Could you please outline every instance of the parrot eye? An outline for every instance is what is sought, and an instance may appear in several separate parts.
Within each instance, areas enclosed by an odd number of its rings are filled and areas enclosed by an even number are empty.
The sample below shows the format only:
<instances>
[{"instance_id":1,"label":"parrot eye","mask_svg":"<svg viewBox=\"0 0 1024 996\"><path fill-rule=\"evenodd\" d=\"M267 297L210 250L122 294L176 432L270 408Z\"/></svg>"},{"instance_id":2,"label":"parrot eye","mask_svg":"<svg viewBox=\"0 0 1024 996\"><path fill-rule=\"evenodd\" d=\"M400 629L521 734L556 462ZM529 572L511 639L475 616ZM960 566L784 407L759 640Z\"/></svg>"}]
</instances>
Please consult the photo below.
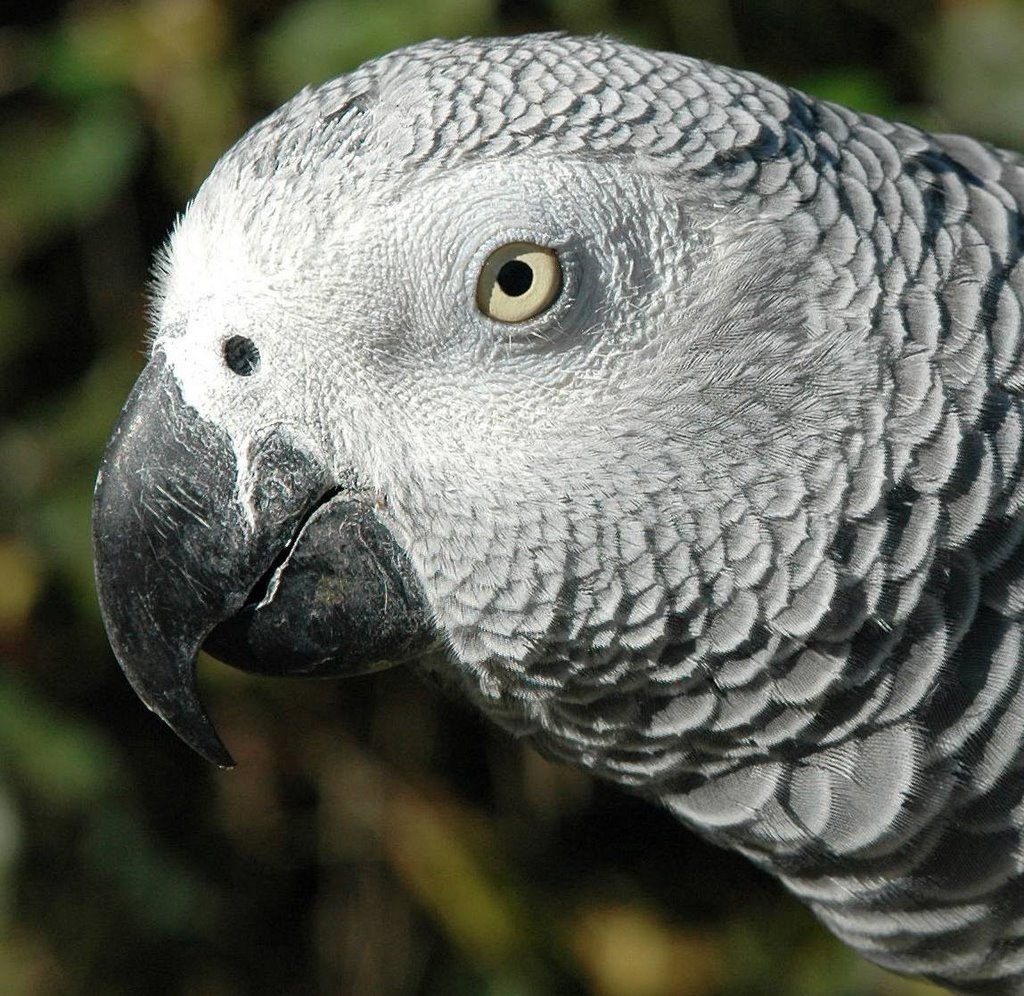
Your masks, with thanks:
<instances>
[{"instance_id":1,"label":"parrot eye","mask_svg":"<svg viewBox=\"0 0 1024 996\"><path fill-rule=\"evenodd\" d=\"M259 351L254 342L246 337L236 335L229 338L223 344L223 354L226 365L235 373L241 376L249 376L257 370L260 364L260 356Z\"/></svg>"},{"instance_id":2,"label":"parrot eye","mask_svg":"<svg viewBox=\"0 0 1024 996\"><path fill-rule=\"evenodd\" d=\"M481 312L488 317L505 323L519 323L532 318L544 311L554 302L562 288L562 272L556 253L552 249L528 242L513 242L497 248L485 261L477 284L476 303Z\"/></svg>"}]
</instances>

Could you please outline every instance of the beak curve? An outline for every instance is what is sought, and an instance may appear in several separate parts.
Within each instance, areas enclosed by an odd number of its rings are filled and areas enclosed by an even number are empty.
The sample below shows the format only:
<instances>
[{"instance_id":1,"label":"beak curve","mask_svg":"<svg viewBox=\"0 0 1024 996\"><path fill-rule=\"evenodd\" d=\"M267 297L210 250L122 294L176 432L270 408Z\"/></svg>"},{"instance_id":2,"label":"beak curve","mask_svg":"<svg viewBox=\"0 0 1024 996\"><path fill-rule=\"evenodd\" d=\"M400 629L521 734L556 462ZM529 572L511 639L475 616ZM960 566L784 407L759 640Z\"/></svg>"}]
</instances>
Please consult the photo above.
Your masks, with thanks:
<instances>
[{"instance_id":1,"label":"beak curve","mask_svg":"<svg viewBox=\"0 0 1024 996\"><path fill-rule=\"evenodd\" d=\"M239 494L239 461L229 436L186 403L172 369L159 351L144 368L122 411L109 442L97 478L93 504L93 547L96 583L103 620L115 655L139 698L199 754L222 767L234 765L205 712L196 690L195 658L206 637L220 623L239 612L252 589L331 485L324 468L276 429L266 433L249 459L252 487Z\"/></svg>"}]
</instances>

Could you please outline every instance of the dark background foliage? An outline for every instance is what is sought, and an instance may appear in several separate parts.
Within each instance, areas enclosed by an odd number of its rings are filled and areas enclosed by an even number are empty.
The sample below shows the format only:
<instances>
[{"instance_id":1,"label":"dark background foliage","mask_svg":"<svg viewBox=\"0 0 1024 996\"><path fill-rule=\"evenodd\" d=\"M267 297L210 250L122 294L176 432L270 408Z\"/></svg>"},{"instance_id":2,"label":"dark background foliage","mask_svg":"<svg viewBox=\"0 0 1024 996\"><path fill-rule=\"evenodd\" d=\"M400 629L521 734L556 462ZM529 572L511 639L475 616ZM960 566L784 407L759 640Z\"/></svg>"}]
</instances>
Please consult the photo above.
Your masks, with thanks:
<instances>
[{"instance_id":1,"label":"dark background foliage","mask_svg":"<svg viewBox=\"0 0 1024 996\"><path fill-rule=\"evenodd\" d=\"M569 770L552 766L402 670L340 684L253 680L207 660L200 666L205 699L240 766L221 773L195 758L136 702L108 650L94 601L89 542L90 489L106 435L144 357L146 275L151 253L218 154L249 124L301 86L337 74L382 51L426 37L549 29L608 33L758 70L823 96L939 129L964 130L1024 149L1024 9L1009 0L712 0L634 4L616 0L250 0L5 0L0 15L0 992L11 994L400 994L666 996L670 994L912 994L930 989L877 971L843 949L775 885L738 858L703 844L666 815Z\"/></svg>"}]
</instances>

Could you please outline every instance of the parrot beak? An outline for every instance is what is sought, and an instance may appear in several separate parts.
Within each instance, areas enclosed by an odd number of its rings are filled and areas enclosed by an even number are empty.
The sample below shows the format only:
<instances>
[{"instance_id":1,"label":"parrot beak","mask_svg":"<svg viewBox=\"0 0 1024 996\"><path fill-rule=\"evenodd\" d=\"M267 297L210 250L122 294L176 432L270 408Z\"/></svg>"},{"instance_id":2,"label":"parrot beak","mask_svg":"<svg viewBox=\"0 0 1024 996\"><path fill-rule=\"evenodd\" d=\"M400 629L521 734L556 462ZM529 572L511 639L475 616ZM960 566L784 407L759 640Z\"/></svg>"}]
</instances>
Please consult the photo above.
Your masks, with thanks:
<instances>
[{"instance_id":1,"label":"parrot beak","mask_svg":"<svg viewBox=\"0 0 1024 996\"><path fill-rule=\"evenodd\" d=\"M372 505L354 489L338 488L319 464L276 430L265 434L247 463L253 485L239 494L239 461L228 435L187 404L163 354L157 353L141 374L117 422L98 473L93 506L93 545L98 598L108 637L122 669L141 700L202 756L224 768L234 764L198 699L194 662L203 643L226 663L267 674L340 675L371 669L382 660L397 661L429 645L429 626L416 578L389 531L375 518Z\"/></svg>"}]
</instances>

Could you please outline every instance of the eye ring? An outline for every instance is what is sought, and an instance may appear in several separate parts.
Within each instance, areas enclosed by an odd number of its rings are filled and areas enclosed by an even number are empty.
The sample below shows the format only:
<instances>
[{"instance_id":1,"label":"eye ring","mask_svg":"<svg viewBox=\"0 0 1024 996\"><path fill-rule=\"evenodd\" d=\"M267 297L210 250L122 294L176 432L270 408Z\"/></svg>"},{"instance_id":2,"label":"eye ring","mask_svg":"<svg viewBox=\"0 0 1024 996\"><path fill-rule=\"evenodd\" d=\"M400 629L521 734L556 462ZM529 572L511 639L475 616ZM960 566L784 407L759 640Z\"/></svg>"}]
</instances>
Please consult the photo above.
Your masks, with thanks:
<instances>
[{"instance_id":1,"label":"eye ring","mask_svg":"<svg viewBox=\"0 0 1024 996\"><path fill-rule=\"evenodd\" d=\"M252 340L243 336L235 335L228 338L223 345L223 355L225 363L231 371L240 376L249 376L257 371L260 365L260 354L257 346Z\"/></svg>"},{"instance_id":2,"label":"eye ring","mask_svg":"<svg viewBox=\"0 0 1024 996\"><path fill-rule=\"evenodd\" d=\"M551 306L562 290L563 280L561 267L555 250L531 242L517 241L500 246L489 255L482 266L476 289L476 302L479 309L485 316L506 323L521 323L537 316Z\"/></svg>"}]
</instances>

